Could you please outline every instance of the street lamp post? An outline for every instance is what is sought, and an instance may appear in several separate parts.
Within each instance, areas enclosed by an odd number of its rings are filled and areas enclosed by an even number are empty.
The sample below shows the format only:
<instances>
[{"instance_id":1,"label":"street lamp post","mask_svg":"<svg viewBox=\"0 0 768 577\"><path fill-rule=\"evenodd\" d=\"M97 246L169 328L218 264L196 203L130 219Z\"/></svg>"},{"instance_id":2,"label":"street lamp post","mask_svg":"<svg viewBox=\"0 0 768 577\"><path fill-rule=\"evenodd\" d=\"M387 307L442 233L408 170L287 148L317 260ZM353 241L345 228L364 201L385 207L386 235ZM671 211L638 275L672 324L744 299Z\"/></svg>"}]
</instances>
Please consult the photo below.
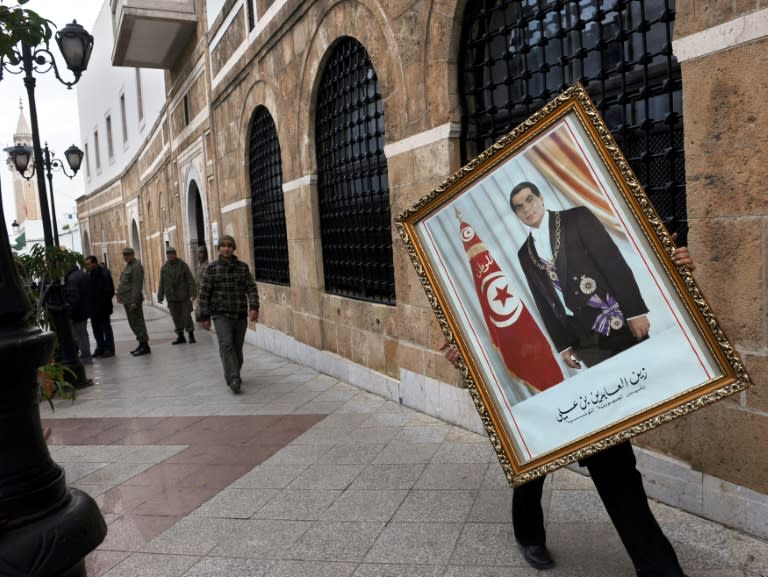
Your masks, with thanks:
<instances>
[{"instance_id":1,"label":"street lamp post","mask_svg":"<svg viewBox=\"0 0 768 577\"><path fill-rule=\"evenodd\" d=\"M47 204L42 211L46 246L59 246L58 229L55 214L55 205L53 191L52 171L59 170L70 178L74 177L82 161L82 151L74 145L70 146L64 154L73 173L68 173L61 160L55 157L46 144L41 155L43 162L32 164L31 173L27 173L34 150L22 144L3 149L8 153L12 163L21 176L29 181L36 173L39 183L43 175L47 176L52 212L48 212ZM51 324L58 337L58 360L72 372L66 372L65 379L77 388L83 388L93 383L87 377L85 370L78 356L76 344L72 332L71 321L62 290L60 279L54 279L48 288L45 304ZM46 198L44 187L40 195L41 203ZM52 214L52 222L46 220L46 214ZM46 232L45 224L54 232Z\"/></svg>"},{"instance_id":2,"label":"street lamp post","mask_svg":"<svg viewBox=\"0 0 768 577\"><path fill-rule=\"evenodd\" d=\"M45 158L41 149L35 95L36 80L33 73L45 73L52 70L59 81L70 89L78 82L83 71L87 69L93 46L93 36L74 20L57 32L55 38L67 66L74 76L74 81L66 81L61 77L53 55L48 49L48 45L32 47L22 41L14 50L13 57L0 59L0 81L4 70L12 74L23 74L28 96L32 137L32 154L36 170L38 190L45 243L46 247L58 246L58 231L54 237L46 190L44 167L48 170L51 198L53 194L50 172L52 166L47 144ZM89 386L93 382L88 379L78 356L61 284L57 278L49 287L47 308L51 322L58 337L60 362L70 370L66 378L77 388ZM13 158L17 171L22 163L25 170L29 160L28 152ZM19 147L12 147L9 151L19 152ZM20 158L27 161L20 163Z\"/></svg>"},{"instance_id":3,"label":"street lamp post","mask_svg":"<svg viewBox=\"0 0 768 577\"><path fill-rule=\"evenodd\" d=\"M54 335L30 324L28 319L30 307L12 256L5 222L0 189L0 364L3 368L3 384L0 388L0 544L0 574L4 577L87 577L84 558L102 542L108 529L93 498L80 490L67 487L64 472L51 458L42 430L39 408L40 396L36 369L49 361L54 345Z\"/></svg>"},{"instance_id":4,"label":"street lamp post","mask_svg":"<svg viewBox=\"0 0 768 577\"><path fill-rule=\"evenodd\" d=\"M36 104L34 93L36 82L33 72L44 73L52 70L59 81L70 89L79 81L81 75L87 68L93 46L93 37L80 25L75 20L56 33L56 41L68 67L75 77L71 82L62 79L52 53L45 47L31 47L22 41L14 51L14 56L8 59L0 58L0 81L3 75L3 70L13 74L24 74L24 83L28 96L33 145L34 162L36 166L44 166L44 161L40 141ZM54 246L48 204L45 192L46 188L43 171L37 171L37 181L46 246Z\"/></svg>"},{"instance_id":5,"label":"street lamp post","mask_svg":"<svg viewBox=\"0 0 768 577\"><path fill-rule=\"evenodd\" d=\"M54 153L50 151L46 142L43 151L43 166L47 178L50 201L50 211L53 234L53 246L59 246L58 227L57 223L52 175L52 171L59 171L72 180L81 166L84 153L74 143L65 152L65 157L72 173L68 173L64 164L60 159L56 158ZM29 167L29 160L34 150L24 145L17 145L3 149L8 153L15 168L24 179L30 180L38 171L33 163L31 173L27 176L27 171Z\"/></svg>"},{"instance_id":6,"label":"street lamp post","mask_svg":"<svg viewBox=\"0 0 768 577\"><path fill-rule=\"evenodd\" d=\"M29 323L30 306L12 256L5 222L0 189L0 365L4 368L0 390L0 574L4 577L86 577L85 556L96 548L106 535L106 524L94 500L81 490L67 487L64 472L51 458L41 425L39 408L40 394L36 370L50 361L55 339L53 334ZM32 50L22 43L13 58L5 60L0 56L0 80L4 69L11 71L20 65L25 73L32 117L33 144L36 166L43 167L34 100L34 81L31 72L47 62L56 70L52 55L45 49ZM86 66L94 39L73 22L57 34L57 40L70 68L70 58L80 53L84 58L77 66L75 83ZM37 172L46 246L53 246L43 172L41 168ZM72 340L71 327L64 331L58 322L60 349L65 348L61 336L68 334ZM54 281L55 295L62 296L60 283ZM87 42L73 45L73 36Z\"/></svg>"}]
</instances>

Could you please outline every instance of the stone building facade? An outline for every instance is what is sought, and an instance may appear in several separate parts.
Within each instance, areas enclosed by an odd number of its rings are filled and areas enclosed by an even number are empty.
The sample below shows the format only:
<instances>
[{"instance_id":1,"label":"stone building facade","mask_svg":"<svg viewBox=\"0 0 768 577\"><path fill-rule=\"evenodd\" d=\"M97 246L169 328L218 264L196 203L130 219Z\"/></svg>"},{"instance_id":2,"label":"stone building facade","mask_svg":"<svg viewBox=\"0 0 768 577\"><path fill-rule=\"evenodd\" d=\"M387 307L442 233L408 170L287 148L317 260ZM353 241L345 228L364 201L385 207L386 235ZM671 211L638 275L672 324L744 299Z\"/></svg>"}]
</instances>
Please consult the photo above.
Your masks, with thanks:
<instances>
[{"instance_id":1,"label":"stone building facade","mask_svg":"<svg viewBox=\"0 0 768 577\"><path fill-rule=\"evenodd\" d=\"M438 351L444 338L393 224L390 228L391 281L371 281L371 286L387 285L387 295L347 294L343 279L329 276L330 258L324 237L334 207L325 190L331 161L323 160L320 143L333 143L323 123L322 87L349 77L328 75L341 47L365 61L357 67L368 72L356 82L373 90L365 103L369 133L350 137L370 145L362 172L376 160L378 184L386 183L390 221L458 169L477 147L467 145L472 127L467 108L468 39L494 35L493 18L505 4L540 27L522 40L507 36L507 43L522 42L528 52L544 46L556 2L469 2L462 0L274 0L227 0L214 15L201 0L190 1L198 17L182 51L165 73L166 100L145 140L115 179L93 188L77 204L83 230L106 230L101 248L116 264L123 244L134 244L145 263L147 296L155 293L165 245L177 246L184 259L192 262L196 245L205 244L214 255L216 238L227 233L238 239L238 255L260 271L255 214L264 167L257 164L271 133L274 176L267 185L280 191L270 208L270 222L285 223L266 237L284 240L285 253L275 261L287 270L287 282L258 282L262 307L258 329L248 331L251 342L447 420L480 431L478 418L458 375ZM762 536L768 536L768 482L764 474L768 436L768 325L764 282L768 239L767 202L760 186L767 173L761 152L768 146L765 133L768 86L762 74L768 52L768 9L759 1L726 3L680 0L676 2L621 2L616 22L629 22L635 4L657 8L620 33L630 37L648 30L674 29L674 57L669 44L653 37L668 67L661 95L682 101L663 113L660 123L679 124L681 140L661 151L682 166L676 147L684 151L684 177L658 194L681 194L670 218L685 231L698 265L696 277L725 330L743 356L755 387L636 439L652 496ZM580 1L570 29L581 31L616 8L612 2ZM493 72L473 98L475 112L480 93L500 89ZM504 102L481 111L500 124ZM538 97L553 96L566 76ZM618 63L600 78L607 81L621 69ZM480 58L474 65L493 68L494 62ZM476 22L484 31L470 30L469 20ZM531 16L533 4L546 7Z\"/></svg>"}]
</instances>

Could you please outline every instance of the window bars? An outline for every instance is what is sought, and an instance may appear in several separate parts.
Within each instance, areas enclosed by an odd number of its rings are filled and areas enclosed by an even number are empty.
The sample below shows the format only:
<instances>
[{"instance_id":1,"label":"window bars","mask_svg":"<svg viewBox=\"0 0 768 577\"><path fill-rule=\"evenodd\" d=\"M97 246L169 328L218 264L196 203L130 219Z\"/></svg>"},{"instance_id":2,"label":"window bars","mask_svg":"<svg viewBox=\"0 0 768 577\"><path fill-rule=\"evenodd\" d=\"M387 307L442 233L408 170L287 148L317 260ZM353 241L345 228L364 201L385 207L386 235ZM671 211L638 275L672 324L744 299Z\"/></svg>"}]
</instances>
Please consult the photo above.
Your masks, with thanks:
<instances>
[{"instance_id":1,"label":"window bars","mask_svg":"<svg viewBox=\"0 0 768 577\"><path fill-rule=\"evenodd\" d=\"M280 146L274 121L265 106L258 106L252 115L249 146L249 169L251 192L252 227L253 235L254 275L257 281L286 285L290 285L288 248L282 182L282 171Z\"/></svg>"},{"instance_id":2,"label":"window bars","mask_svg":"<svg viewBox=\"0 0 768 577\"><path fill-rule=\"evenodd\" d=\"M336 44L323 73L319 87L316 126L320 226L326 291L333 294L391 305L395 303L395 293L387 165L384 153L384 123L383 104L375 71L365 48L353 38L345 37Z\"/></svg>"},{"instance_id":3,"label":"window bars","mask_svg":"<svg viewBox=\"0 0 768 577\"><path fill-rule=\"evenodd\" d=\"M680 232L679 242L686 242L687 229L683 140L682 87L680 67L672 53L672 35L675 16L675 0L482 0L468 3L464 20L460 59L460 93L462 97L462 156L465 161L482 151L572 83L579 81L585 86L657 210L672 231Z\"/></svg>"}]
</instances>

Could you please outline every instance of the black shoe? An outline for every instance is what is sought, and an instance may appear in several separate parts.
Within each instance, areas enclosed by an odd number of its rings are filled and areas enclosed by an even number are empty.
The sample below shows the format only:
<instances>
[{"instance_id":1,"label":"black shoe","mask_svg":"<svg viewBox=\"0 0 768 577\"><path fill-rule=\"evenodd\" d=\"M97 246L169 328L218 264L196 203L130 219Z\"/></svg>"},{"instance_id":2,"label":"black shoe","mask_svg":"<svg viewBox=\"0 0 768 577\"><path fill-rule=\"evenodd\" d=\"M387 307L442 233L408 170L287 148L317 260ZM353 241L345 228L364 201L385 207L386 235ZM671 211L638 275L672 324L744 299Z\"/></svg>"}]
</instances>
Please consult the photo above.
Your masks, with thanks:
<instances>
[{"instance_id":1,"label":"black shoe","mask_svg":"<svg viewBox=\"0 0 768 577\"><path fill-rule=\"evenodd\" d=\"M196 341L194 335L194 331L189 331L188 334L188 342L191 343L196 343Z\"/></svg>"},{"instance_id":2,"label":"black shoe","mask_svg":"<svg viewBox=\"0 0 768 577\"><path fill-rule=\"evenodd\" d=\"M99 349L97 349L92 353L92 357L100 357L103 355L103 351Z\"/></svg>"},{"instance_id":3,"label":"black shoe","mask_svg":"<svg viewBox=\"0 0 768 577\"><path fill-rule=\"evenodd\" d=\"M134 356L140 356L151 353L151 350L147 343L142 343L142 344L136 351L131 353Z\"/></svg>"},{"instance_id":4,"label":"black shoe","mask_svg":"<svg viewBox=\"0 0 768 577\"><path fill-rule=\"evenodd\" d=\"M519 544L520 549L524 558L528 564L537 569L541 570L550 568L554 566L554 562L549 551L548 550L545 545L527 545Z\"/></svg>"},{"instance_id":5,"label":"black shoe","mask_svg":"<svg viewBox=\"0 0 768 577\"><path fill-rule=\"evenodd\" d=\"M101 358L105 358L114 357L115 353L112 351L104 351L106 352L102 352L100 355Z\"/></svg>"},{"instance_id":6,"label":"black shoe","mask_svg":"<svg viewBox=\"0 0 768 577\"><path fill-rule=\"evenodd\" d=\"M187 342L184 336L183 332L179 332L177 337L176 340L172 341L171 345L183 344Z\"/></svg>"},{"instance_id":7,"label":"black shoe","mask_svg":"<svg viewBox=\"0 0 768 577\"><path fill-rule=\"evenodd\" d=\"M240 391L242 382L240 378L241 377L233 377L228 384L229 388L231 389L233 393L238 394Z\"/></svg>"},{"instance_id":8,"label":"black shoe","mask_svg":"<svg viewBox=\"0 0 768 577\"><path fill-rule=\"evenodd\" d=\"M142 344L144 343L139 343L137 347L133 350L129 352L131 353L129 354L134 355L142 348Z\"/></svg>"}]
</instances>

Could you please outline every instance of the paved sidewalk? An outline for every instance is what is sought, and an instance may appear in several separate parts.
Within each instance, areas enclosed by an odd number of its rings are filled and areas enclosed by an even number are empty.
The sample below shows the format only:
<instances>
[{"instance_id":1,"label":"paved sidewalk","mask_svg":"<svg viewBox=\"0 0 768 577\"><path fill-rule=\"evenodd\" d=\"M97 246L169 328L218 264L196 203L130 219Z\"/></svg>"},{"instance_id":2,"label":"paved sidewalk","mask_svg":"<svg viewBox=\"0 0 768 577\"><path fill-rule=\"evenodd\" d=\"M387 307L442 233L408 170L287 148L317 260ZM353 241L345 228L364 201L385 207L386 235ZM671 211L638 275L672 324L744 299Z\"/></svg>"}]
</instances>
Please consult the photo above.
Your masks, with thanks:
<instances>
[{"instance_id":1,"label":"paved sidewalk","mask_svg":"<svg viewBox=\"0 0 768 577\"><path fill-rule=\"evenodd\" d=\"M526 565L515 546L511 526L511 494L487 439L371 394L336 379L246 344L242 395L233 395L224 383L214 334L198 331L198 343L173 346L172 322L165 312L145 306L152 355L135 358L127 353L136 346L121 310L113 316L118 355L86 367L96 385L80 392L76 402L57 401L55 412L41 404L44 423L53 428L49 443L53 459L65 468L69 485L86 491L96 498L110 528L105 542L87 559L90 577L530 577L633 577L634 571L588 478L567 469L551 475L545 493L550 548L558 564L553 570L537 572ZM768 543L655 502L652 508L677 551L689 577L768 577Z\"/></svg>"}]
</instances>

